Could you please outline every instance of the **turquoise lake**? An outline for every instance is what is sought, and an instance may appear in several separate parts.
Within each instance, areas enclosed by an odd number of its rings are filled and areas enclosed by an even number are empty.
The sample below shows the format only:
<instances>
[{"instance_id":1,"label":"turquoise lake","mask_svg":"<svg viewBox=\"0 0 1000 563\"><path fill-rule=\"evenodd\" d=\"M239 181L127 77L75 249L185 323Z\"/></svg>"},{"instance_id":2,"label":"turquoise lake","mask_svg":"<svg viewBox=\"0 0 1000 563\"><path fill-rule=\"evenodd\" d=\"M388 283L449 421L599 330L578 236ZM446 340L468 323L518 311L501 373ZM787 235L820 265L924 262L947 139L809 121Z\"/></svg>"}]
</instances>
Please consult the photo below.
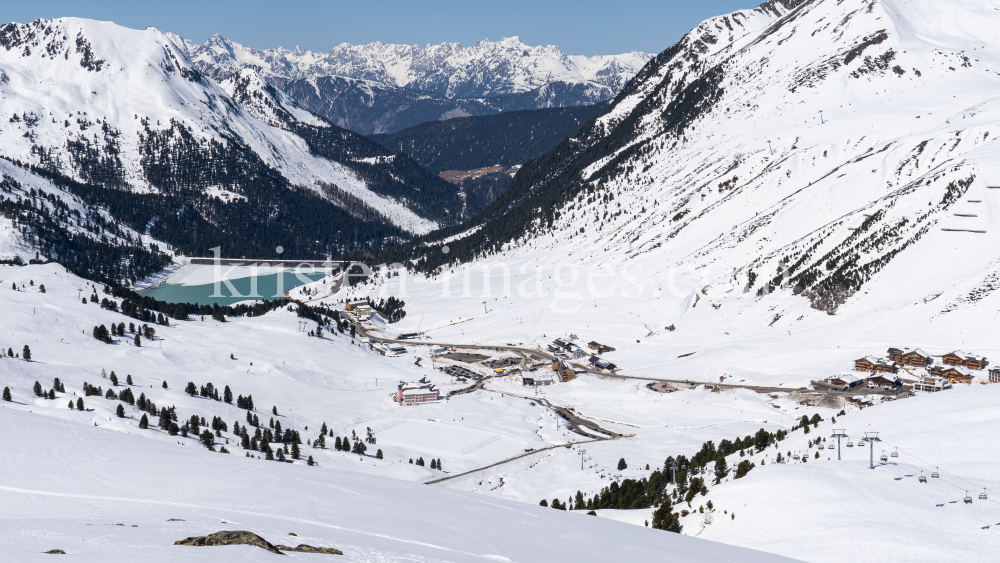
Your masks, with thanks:
<instances>
[{"instance_id":1,"label":"turquoise lake","mask_svg":"<svg viewBox=\"0 0 1000 563\"><path fill-rule=\"evenodd\" d=\"M164 283L141 294L161 301L173 303L191 303L201 305L230 305L238 302L252 299L259 300L268 300L281 298L279 291L279 280L281 285L281 291L286 292L305 283L293 272L283 272L274 274L256 276L256 286L257 296L252 295L252 278L247 277L229 280L236 292L234 295L224 282L219 284L218 292L215 284L187 285ZM325 277L323 271L309 274L298 274L312 282Z\"/></svg>"}]
</instances>

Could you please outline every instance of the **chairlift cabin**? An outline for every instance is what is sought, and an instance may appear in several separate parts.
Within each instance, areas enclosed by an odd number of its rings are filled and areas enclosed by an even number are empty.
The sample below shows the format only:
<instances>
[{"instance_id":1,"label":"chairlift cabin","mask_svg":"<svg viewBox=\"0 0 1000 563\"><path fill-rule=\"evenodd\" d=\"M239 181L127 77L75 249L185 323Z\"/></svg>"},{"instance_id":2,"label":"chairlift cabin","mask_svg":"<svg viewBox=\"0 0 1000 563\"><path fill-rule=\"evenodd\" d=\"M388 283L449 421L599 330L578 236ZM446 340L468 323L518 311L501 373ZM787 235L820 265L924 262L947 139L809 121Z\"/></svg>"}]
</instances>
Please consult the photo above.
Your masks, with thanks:
<instances>
[{"instance_id":1,"label":"chairlift cabin","mask_svg":"<svg viewBox=\"0 0 1000 563\"><path fill-rule=\"evenodd\" d=\"M982 500L987 500L987 495L985 487L983 493L980 493L979 495L979 499Z\"/></svg>"},{"instance_id":2,"label":"chairlift cabin","mask_svg":"<svg viewBox=\"0 0 1000 563\"><path fill-rule=\"evenodd\" d=\"M964 503L969 504L971 504L973 499L971 498L973 497L969 496L968 492L966 492L966 496L963 499Z\"/></svg>"},{"instance_id":3,"label":"chairlift cabin","mask_svg":"<svg viewBox=\"0 0 1000 563\"><path fill-rule=\"evenodd\" d=\"M918 477L918 482L925 483L927 483L927 478L924 476L922 471L921 470L921 474L919 478Z\"/></svg>"},{"instance_id":4,"label":"chairlift cabin","mask_svg":"<svg viewBox=\"0 0 1000 563\"><path fill-rule=\"evenodd\" d=\"M834 445L832 443L827 446L827 449L831 449L830 450L834 449Z\"/></svg>"},{"instance_id":5,"label":"chairlift cabin","mask_svg":"<svg viewBox=\"0 0 1000 563\"><path fill-rule=\"evenodd\" d=\"M898 456L899 458L898 449L897 447L896 451L895 451L891 453L891 457L897 458Z\"/></svg>"},{"instance_id":6,"label":"chairlift cabin","mask_svg":"<svg viewBox=\"0 0 1000 563\"><path fill-rule=\"evenodd\" d=\"M848 441L846 445L848 448L852 448L853 447L853 443L850 441Z\"/></svg>"},{"instance_id":7,"label":"chairlift cabin","mask_svg":"<svg viewBox=\"0 0 1000 563\"><path fill-rule=\"evenodd\" d=\"M934 478L940 478L940 474L938 470L937 466L935 472L932 472L931 477Z\"/></svg>"},{"instance_id":8,"label":"chairlift cabin","mask_svg":"<svg viewBox=\"0 0 1000 563\"><path fill-rule=\"evenodd\" d=\"M888 456L884 453L882 453L882 454L880 457L881 462L885 463L888 462Z\"/></svg>"}]
</instances>

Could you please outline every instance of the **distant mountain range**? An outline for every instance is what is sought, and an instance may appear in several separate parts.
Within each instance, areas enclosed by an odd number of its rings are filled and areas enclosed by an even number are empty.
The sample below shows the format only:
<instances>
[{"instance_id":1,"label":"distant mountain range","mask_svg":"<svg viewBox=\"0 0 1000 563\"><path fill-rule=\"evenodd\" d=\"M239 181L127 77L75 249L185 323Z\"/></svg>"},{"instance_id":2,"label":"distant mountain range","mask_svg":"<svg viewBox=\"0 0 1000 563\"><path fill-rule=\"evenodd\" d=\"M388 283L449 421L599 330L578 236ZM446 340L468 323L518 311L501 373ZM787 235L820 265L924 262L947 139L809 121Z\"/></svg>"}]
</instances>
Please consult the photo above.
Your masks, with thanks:
<instances>
[{"instance_id":1,"label":"distant mountain range","mask_svg":"<svg viewBox=\"0 0 1000 563\"><path fill-rule=\"evenodd\" d=\"M567 55L556 46L526 46L516 37L494 42L483 40L467 48L453 42L423 47L377 43L357 46L343 43L325 54L301 50L247 48L216 34L202 45L169 33L167 37L205 74L221 80L244 68L253 68L291 96L298 104L335 124L364 134L390 133L427 121L517 110L588 105L611 99L652 56L641 52L593 57Z\"/></svg>"}]
</instances>

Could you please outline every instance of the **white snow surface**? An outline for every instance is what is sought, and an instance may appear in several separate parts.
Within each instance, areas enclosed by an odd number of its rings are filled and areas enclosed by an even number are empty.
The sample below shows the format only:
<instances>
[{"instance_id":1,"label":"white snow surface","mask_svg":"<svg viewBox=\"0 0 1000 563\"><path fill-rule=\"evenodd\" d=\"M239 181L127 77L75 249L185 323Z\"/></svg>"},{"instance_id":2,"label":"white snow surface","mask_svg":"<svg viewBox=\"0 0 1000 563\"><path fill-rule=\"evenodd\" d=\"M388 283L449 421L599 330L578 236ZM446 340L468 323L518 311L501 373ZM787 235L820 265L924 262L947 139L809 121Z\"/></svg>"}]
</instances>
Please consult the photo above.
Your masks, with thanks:
<instances>
[{"instance_id":1,"label":"white snow surface","mask_svg":"<svg viewBox=\"0 0 1000 563\"><path fill-rule=\"evenodd\" d=\"M255 560L271 556L253 547L195 548L172 546L175 540L222 530L249 529L274 543L324 545L343 549L350 560L502 561L613 560L625 550L630 561L656 561L666 549L680 562L784 561L772 555L561 511L416 482L450 474L410 464L405 459L438 454L448 473L473 468L543 443L532 420L542 413L525 401L481 392L422 407L399 407L388 398L396 382L426 376L446 390L454 386L437 371L412 366L409 358L381 358L352 343L348 336L310 338L297 330L297 316L285 310L254 318L234 318L224 324L196 319L157 328L157 338L135 348L126 337L107 345L90 337L90 325L132 320L78 300L78 289L95 290L57 265L0 268L0 281L18 286L0 293L0 304L7 313L0 340L19 349L22 341L31 345L33 359L0 358L0 384L12 389L12 402L0 402L0 423L5 429L7 454L0 463L0 530L4 553L19 561L33 560L49 549L60 549L88 561L177 560ZM231 456L206 450L192 437L170 436L155 428L155 416L148 431L138 429L139 410L126 404L124 419L113 414L120 401L84 396L86 411L67 409L66 402L82 397L83 382L112 388L100 369L118 373L122 391L126 374L133 378L131 389L163 406L175 405L181 422L194 414L243 423L245 410L182 392L185 379L231 386L234 394L252 394L264 426L271 418L313 439L323 421L340 437L356 426L373 427L381 419L428 418L458 430L477 435L504 434L505 439L467 454L380 443L384 460L302 446L303 456L313 455L319 467L247 459L228 428L215 446L229 445ZM52 401L35 397L30 389L36 379L48 385L59 376L67 390Z\"/></svg>"}]
</instances>

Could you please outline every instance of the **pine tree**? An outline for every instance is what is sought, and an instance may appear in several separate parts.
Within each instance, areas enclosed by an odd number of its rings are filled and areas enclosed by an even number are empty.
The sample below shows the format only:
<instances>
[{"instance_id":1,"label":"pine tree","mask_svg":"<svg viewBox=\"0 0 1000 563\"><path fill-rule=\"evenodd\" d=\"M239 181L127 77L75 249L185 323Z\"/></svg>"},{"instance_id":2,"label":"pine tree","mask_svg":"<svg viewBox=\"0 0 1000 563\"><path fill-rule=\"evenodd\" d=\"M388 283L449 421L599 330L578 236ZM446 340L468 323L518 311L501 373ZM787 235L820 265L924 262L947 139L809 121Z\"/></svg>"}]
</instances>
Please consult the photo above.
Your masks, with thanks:
<instances>
[{"instance_id":1,"label":"pine tree","mask_svg":"<svg viewBox=\"0 0 1000 563\"><path fill-rule=\"evenodd\" d=\"M71 399L68 403L68 408L71 410L75 408L72 400Z\"/></svg>"},{"instance_id":2,"label":"pine tree","mask_svg":"<svg viewBox=\"0 0 1000 563\"><path fill-rule=\"evenodd\" d=\"M228 385L226 385L224 390L223 401L228 404L230 404L233 402L233 398L232 393Z\"/></svg>"},{"instance_id":3,"label":"pine tree","mask_svg":"<svg viewBox=\"0 0 1000 563\"><path fill-rule=\"evenodd\" d=\"M335 449L336 451L340 451L342 446L341 444L341 440L339 436L338 435L335 439Z\"/></svg>"},{"instance_id":4,"label":"pine tree","mask_svg":"<svg viewBox=\"0 0 1000 563\"><path fill-rule=\"evenodd\" d=\"M623 457L621 458L618 463L617 468L618 471L621 471L627 469L627 464Z\"/></svg>"},{"instance_id":5,"label":"pine tree","mask_svg":"<svg viewBox=\"0 0 1000 563\"><path fill-rule=\"evenodd\" d=\"M133 381L131 376L132 375L128 374L126 380L126 384L130 386L133 385Z\"/></svg>"},{"instance_id":6,"label":"pine tree","mask_svg":"<svg viewBox=\"0 0 1000 563\"><path fill-rule=\"evenodd\" d=\"M278 412L276 406L273 406L272 408L272 412L276 417L278 414Z\"/></svg>"},{"instance_id":7,"label":"pine tree","mask_svg":"<svg viewBox=\"0 0 1000 563\"><path fill-rule=\"evenodd\" d=\"M421 466L425 466L425 463L422 457L419 457L416 462L416 465Z\"/></svg>"},{"instance_id":8,"label":"pine tree","mask_svg":"<svg viewBox=\"0 0 1000 563\"><path fill-rule=\"evenodd\" d=\"M539 503L540 506L544 507L548 507L548 502L546 499L542 499Z\"/></svg>"},{"instance_id":9,"label":"pine tree","mask_svg":"<svg viewBox=\"0 0 1000 563\"><path fill-rule=\"evenodd\" d=\"M55 391L54 389L50 389L47 394L47 398L50 400L54 400L56 398Z\"/></svg>"},{"instance_id":10,"label":"pine tree","mask_svg":"<svg viewBox=\"0 0 1000 563\"><path fill-rule=\"evenodd\" d=\"M166 381L164 380L162 384L162 388L164 389L168 389L168 385Z\"/></svg>"},{"instance_id":11,"label":"pine tree","mask_svg":"<svg viewBox=\"0 0 1000 563\"><path fill-rule=\"evenodd\" d=\"M328 430L327 426L325 422L323 422L321 427L320 434L321 436L326 434Z\"/></svg>"},{"instance_id":12,"label":"pine tree","mask_svg":"<svg viewBox=\"0 0 1000 563\"><path fill-rule=\"evenodd\" d=\"M139 334L136 334L134 338L134 345L137 347L141 347L141 339Z\"/></svg>"},{"instance_id":13,"label":"pine tree","mask_svg":"<svg viewBox=\"0 0 1000 563\"><path fill-rule=\"evenodd\" d=\"M436 460L432 458L430 465L430 468L433 469L437 469Z\"/></svg>"},{"instance_id":14,"label":"pine tree","mask_svg":"<svg viewBox=\"0 0 1000 563\"><path fill-rule=\"evenodd\" d=\"M200 435L200 440L203 444L207 448L214 451L213 445L214 441L214 435L206 428Z\"/></svg>"},{"instance_id":15,"label":"pine tree","mask_svg":"<svg viewBox=\"0 0 1000 563\"><path fill-rule=\"evenodd\" d=\"M12 348L8 348L8 352L7 353L8 357L14 357L14 354Z\"/></svg>"},{"instance_id":16,"label":"pine tree","mask_svg":"<svg viewBox=\"0 0 1000 563\"><path fill-rule=\"evenodd\" d=\"M22 353L22 359L25 361L31 361L31 351L28 345L24 345Z\"/></svg>"},{"instance_id":17,"label":"pine tree","mask_svg":"<svg viewBox=\"0 0 1000 563\"><path fill-rule=\"evenodd\" d=\"M80 412L85 410L84 403L82 398L78 398L76 404L77 408Z\"/></svg>"},{"instance_id":18,"label":"pine tree","mask_svg":"<svg viewBox=\"0 0 1000 563\"><path fill-rule=\"evenodd\" d=\"M291 445L291 457L296 460L300 458L300 451L299 447L297 443L293 441Z\"/></svg>"},{"instance_id":19,"label":"pine tree","mask_svg":"<svg viewBox=\"0 0 1000 563\"><path fill-rule=\"evenodd\" d=\"M310 466L314 466L315 463L312 456L310 455L307 460L307 465Z\"/></svg>"},{"instance_id":20,"label":"pine tree","mask_svg":"<svg viewBox=\"0 0 1000 563\"><path fill-rule=\"evenodd\" d=\"M441 460L439 457L437 460L437 469L440 470L438 471L443 470Z\"/></svg>"},{"instance_id":21,"label":"pine tree","mask_svg":"<svg viewBox=\"0 0 1000 563\"><path fill-rule=\"evenodd\" d=\"M36 381L33 387L33 391L36 396L41 396L42 392L42 388L39 382L37 381Z\"/></svg>"},{"instance_id":22,"label":"pine tree","mask_svg":"<svg viewBox=\"0 0 1000 563\"><path fill-rule=\"evenodd\" d=\"M110 375L110 379L112 383L113 387L118 385L118 380L117 376L113 370L112 371Z\"/></svg>"},{"instance_id":23,"label":"pine tree","mask_svg":"<svg viewBox=\"0 0 1000 563\"><path fill-rule=\"evenodd\" d=\"M242 435L241 442L241 447L244 449L250 449L251 447L249 436L246 432Z\"/></svg>"},{"instance_id":24,"label":"pine tree","mask_svg":"<svg viewBox=\"0 0 1000 563\"><path fill-rule=\"evenodd\" d=\"M140 420L139 424L139 428L142 429L148 429L148 419L146 414L143 414Z\"/></svg>"},{"instance_id":25,"label":"pine tree","mask_svg":"<svg viewBox=\"0 0 1000 563\"><path fill-rule=\"evenodd\" d=\"M376 453L376 459L380 459L379 460L383 459L383 453L381 449L378 449Z\"/></svg>"},{"instance_id":26,"label":"pine tree","mask_svg":"<svg viewBox=\"0 0 1000 563\"><path fill-rule=\"evenodd\" d=\"M8 387L4 387L2 396L2 400L4 401L11 402L12 398L10 390Z\"/></svg>"},{"instance_id":27,"label":"pine tree","mask_svg":"<svg viewBox=\"0 0 1000 563\"><path fill-rule=\"evenodd\" d=\"M198 389L197 388L193 382L188 382L187 386L185 388L185 392L191 396L193 396L192 397L198 393Z\"/></svg>"}]
</instances>

